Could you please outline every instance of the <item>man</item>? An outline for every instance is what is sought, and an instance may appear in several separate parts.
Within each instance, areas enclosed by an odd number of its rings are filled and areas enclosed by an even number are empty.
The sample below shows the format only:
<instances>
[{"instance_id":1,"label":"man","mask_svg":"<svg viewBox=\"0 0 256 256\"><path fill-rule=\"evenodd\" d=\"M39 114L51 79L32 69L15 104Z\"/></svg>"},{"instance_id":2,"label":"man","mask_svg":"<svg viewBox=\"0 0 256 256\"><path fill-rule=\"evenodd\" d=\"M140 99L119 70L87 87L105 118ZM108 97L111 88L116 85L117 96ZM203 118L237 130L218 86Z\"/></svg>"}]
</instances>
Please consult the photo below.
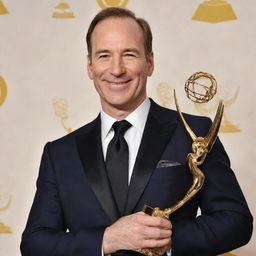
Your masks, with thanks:
<instances>
[{"instance_id":1,"label":"man","mask_svg":"<svg viewBox=\"0 0 256 256\"><path fill-rule=\"evenodd\" d=\"M141 211L143 204L165 208L170 206L183 197L191 184L191 178L186 162L186 156L191 150L191 141L179 119L176 111L165 109L147 98L146 89L147 78L152 74L154 67L154 59L152 49L152 34L146 21L136 18L133 13L124 9L110 8L100 12L91 23L87 34L88 56L88 73L99 95L102 108L100 115L92 122L70 134L45 146L37 184L37 190L26 228L23 234L21 250L23 256L60 256L95 256L112 254L121 249L131 250L162 247L166 252L170 247L172 256L213 256L233 249L243 245L249 241L252 230L252 217L235 177L229 166L229 159L218 139L202 167L206 180L202 189L196 197L173 215L171 221L147 215ZM207 118L186 115L186 120L197 135L205 136L211 124ZM126 157L119 157L119 152L110 153L118 140L118 149ZM123 132L118 132L120 124L124 125ZM196 217L199 206L202 214ZM116 164L119 172L115 175Z\"/></svg>"}]
</instances>

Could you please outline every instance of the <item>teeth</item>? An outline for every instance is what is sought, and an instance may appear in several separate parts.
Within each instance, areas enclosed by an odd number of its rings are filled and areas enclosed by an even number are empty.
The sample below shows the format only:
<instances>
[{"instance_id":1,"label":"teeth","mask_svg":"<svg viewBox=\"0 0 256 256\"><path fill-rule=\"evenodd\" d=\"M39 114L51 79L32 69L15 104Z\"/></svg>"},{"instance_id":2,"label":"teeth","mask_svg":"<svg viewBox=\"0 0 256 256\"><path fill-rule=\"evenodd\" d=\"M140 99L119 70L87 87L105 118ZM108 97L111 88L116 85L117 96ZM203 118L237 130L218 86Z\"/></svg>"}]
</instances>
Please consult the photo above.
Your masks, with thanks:
<instances>
[{"instance_id":1,"label":"teeth","mask_svg":"<svg viewBox=\"0 0 256 256\"><path fill-rule=\"evenodd\" d=\"M111 82L109 83L117 84L121 84L128 83L128 81L121 81L119 82Z\"/></svg>"},{"instance_id":2,"label":"teeth","mask_svg":"<svg viewBox=\"0 0 256 256\"><path fill-rule=\"evenodd\" d=\"M105 80L107 83L116 85L120 85L129 83L131 80L117 81Z\"/></svg>"}]
</instances>

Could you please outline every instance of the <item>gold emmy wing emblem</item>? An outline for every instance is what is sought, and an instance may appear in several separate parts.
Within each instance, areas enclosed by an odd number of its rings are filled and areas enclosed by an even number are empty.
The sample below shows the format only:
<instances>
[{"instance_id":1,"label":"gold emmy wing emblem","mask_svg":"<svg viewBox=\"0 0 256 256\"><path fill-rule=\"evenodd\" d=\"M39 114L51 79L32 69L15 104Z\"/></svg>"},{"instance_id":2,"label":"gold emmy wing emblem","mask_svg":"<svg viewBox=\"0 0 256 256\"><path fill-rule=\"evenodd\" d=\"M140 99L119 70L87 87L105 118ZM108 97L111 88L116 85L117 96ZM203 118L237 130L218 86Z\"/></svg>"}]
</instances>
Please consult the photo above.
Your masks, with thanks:
<instances>
[{"instance_id":1,"label":"gold emmy wing emblem","mask_svg":"<svg viewBox=\"0 0 256 256\"><path fill-rule=\"evenodd\" d=\"M201 4L199 6L194 14L192 18L192 20L207 22L214 23L233 20L237 19L237 17L234 12L231 5L225 0L212 0L210 1L205 1Z\"/></svg>"},{"instance_id":2,"label":"gold emmy wing emblem","mask_svg":"<svg viewBox=\"0 0 256 256\"><path fill-rule=\"evenodd\" d=\"M0 75L0 106L3 104L7 96L7 86L5 81Z\"/></svg>"},{"instance_id":3,"label":"gold emmy wing emblem","mask_svg":"<svg viewBox=\"0 0 256 256\"><path fill-rule=\"evenodd\" d=\"M218 104L218 100L222 99L226 110L223 115L223 120L220 129L220 133L233 133L240 132L240 128L229 120L228 121L227 113L227 109L233 104L234 104L237 99L239 95L239 89L238 87L234 93L233 94L229 88L222 86L218 86L218 92L211 104L199 104L195 103L195 107L199 113L200 113L204 115L208 115L212 112L216 111ZM204 80L201 80L201 84L204 83Z\"/></svg>"},{"instance_id":4,"label":"gold emmy wing emblem","mask_svg":"<svg viewBox=\"0 0 256 256\"><path fill-rule=\"evenodd\" d=\"M0 15L6 14L10 13L8 11L1 0L0 1Z\"/></svg>"},{"instance_id":5,"label":"gold emmy wing emblem","mask_svg":"<svg viewBox=\"0 0 256 256\"><path fill-rule=\"evenodd\" d=\"M128 2L128 0L97 0L98 4L102 9L110 7L114 7L125 8Z\"/></svg>"},{"instance_id":6,"label":"gold emmy wing emblem","mask_svg":"<svg viewBox=\"0 0 256 256\"><path fill-rule=\"evenodd\" d=\"M231 90L228 88L223 86L218 88L220 88L220 96L223 100L224 105L226 110L233 104L234 104L237 99L238 98L240 89L238 87L236 90L232 96L232 94ZM223 122L220 129L220 132L225 133L234 133L239 132L241 131L238 125L233 124L230 120L228 120L227 114L227 110L224 114Z\"/></svg>"},{"instance_id":7,"label":"gold emmy wing emblem","mask_svg":"<svg viewBox=\"0 0 256 256\"><path fill-rule=\"evenodd\" d=\"M11 203L11 195L10 195L7 193L1 193L0 196L0 212L4 211L8 209ZM12 227L7 226L2 222L0 220L0 233L12 233L11 228Z\"/></svg>"},{"instance_id":8,"label":"gold emmy wing emblem","mask_svg":"<svg viewBox=\"0 0 256 256\"><path fill-rule=\"evenodd\" d=\"M71 128L66 125L65 126L65 122L68 118L68 113L67 115L68 109L68 103L66 99L58 98L60 99L53 99L52 103L53 105L54 111L56 116L60 118L61 124L62 126L66 131L68 133L72 132L72 128Z\"/></svg>"},{"instance_id":9,"label":"gold emmy wing emblem","mask_svg":"<svg viewBox=\"0 0 256 256\"><path fill-rule=\"evenodd\" d=\"M55 7L57 10L54 12L52 17L54 18L61 19L70 19L75 18L74 13L70 11L70 5L67 3L63 1L62 1L56 6Z\"/></svg>"},{"instance_id":10,"label":"gold emmy wing emblem","mask_svg":"<svg viewBox=\"0 0 256 256\"><path fill-rule=\"evenodd\" d=\"M164 107L169 108L171 104L172 100L172 95L171 93L172 89L170 85L168 83L162 82L157 85L157 94L160 101L160 104Z\"/></svg>"}]
</instances>

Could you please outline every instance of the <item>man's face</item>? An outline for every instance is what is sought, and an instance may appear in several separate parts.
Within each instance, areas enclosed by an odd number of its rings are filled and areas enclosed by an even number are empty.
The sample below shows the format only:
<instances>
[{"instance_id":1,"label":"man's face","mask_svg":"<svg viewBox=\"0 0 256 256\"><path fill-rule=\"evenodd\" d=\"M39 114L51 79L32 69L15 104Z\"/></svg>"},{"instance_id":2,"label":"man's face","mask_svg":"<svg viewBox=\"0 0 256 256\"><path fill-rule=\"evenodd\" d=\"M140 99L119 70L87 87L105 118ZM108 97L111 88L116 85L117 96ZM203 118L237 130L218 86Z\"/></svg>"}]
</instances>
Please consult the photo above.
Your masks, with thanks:
<instances>
[{"instance_id":1,"label":"man's face","mask_svg":"<svg viewBox=\"0 0 256 256\"><path fill-rule=\"evenodd\" d=\"M146 97L146 87L147 77L151 75L153 71L153 54L152 54L146 58L145 54L143 32L137 23L132 18L124 18L110 17L98 23L93 31L91 40L92 48L91 58L88 62L88 72L89 76L94 82L95 87L100 97L103 110L108 114L112 114L119 110L128 112L132 112Z\"/></svg>"}]
</instances>

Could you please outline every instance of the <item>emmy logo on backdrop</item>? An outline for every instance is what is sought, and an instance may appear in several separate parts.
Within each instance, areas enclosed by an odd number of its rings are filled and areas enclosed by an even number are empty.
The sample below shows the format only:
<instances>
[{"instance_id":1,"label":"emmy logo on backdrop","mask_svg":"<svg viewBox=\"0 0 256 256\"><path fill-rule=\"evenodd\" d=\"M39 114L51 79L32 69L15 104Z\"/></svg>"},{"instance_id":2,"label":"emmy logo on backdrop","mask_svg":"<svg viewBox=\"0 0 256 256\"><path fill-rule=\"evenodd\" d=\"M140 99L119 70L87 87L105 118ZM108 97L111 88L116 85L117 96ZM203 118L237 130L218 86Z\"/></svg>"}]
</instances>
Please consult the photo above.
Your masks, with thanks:
<instances>
[{"instance_id":1,"label":"emmy logo on backdrop","mask_svg":"<svg viewBox=\"0 0 256 256\"><path fill-rule=\"evenodd\" d=\"M128 2L128 0L97 0L98 4L102 9L106 8L113 7L125 8Z\"/></svg>"},{"instance_id":2,"label":"emmy logo on backdrop","mask_svg":"<svg viewBox=\"0 0 256 256\"><path fill-rule=\"evenodd\" d=\"M53 99L52 102L54 110L56 116L60 118L61 124L62 126L66 131L68 133L72 132L72 128L71 128L66 125L65 126L65 122L68 118L68 113L67 115L68 109L68 103L66 99L60 98L58 99Z\"/></svg>"},{"instance_id":3,"label":"emmy logo on backdrop","mask_svg":"<svg viewBox=\"0 0 256 256\"><path fill-rule=\"evenodd\" d=\"M237 19L237 18L233 10L231 5L225 0L211 0L209 1L205 1L201 4L199 6L194 14L192 18L192 20L207 22L214 23L233 20Z\"/></svg>"},{"instance_id":4,"label":"emmy logo on backdrop","mask_svg":"<svg viewBox=\"0 0 256 256\"><path fill-rule=\"evenodd\" d=\"M203 173L199 168L204 162L208 153L210 152L216 140L222 119L224 108L222 101L219 101L218 108L214 119L206 137L197 136L186 121L180 109L176 95L174 91L174 98L177 111L181 121L192 140L192 152L187 155L188 166L193 179L191 186L182 199L178 201L172 206L162 210L157 207L152 207L145 204L142 210L148 215L161 217L169 220L171 215L172 214L183 206L197 194L203 185L205 177ZM217 83L213 76L204 72L197 72L189 78L185 86L187 97L193 101L193 102L204 103L208 102L217 93ZM162 248L142 249L136 251L126 250L121 250L113 254L116 256L160 256L165 254L168 249L166 246ZM208 85L204 86L197 82L199 74L204 76L212 82Z\"/></svg>"},{"instance_id":5,"label":"emmy logo on backdrop","mask_svg":"<svg viewBox=\"0 0 256 256\"><path fill-rule=\"evenodd\" d=\"M5 102L7 95L7 86L5 81L0 75L0 106Z\"/></svg>"},{"instance_id":6,"label":"emmy logo on backdrop","mask_svg":"<svg viewBox=\"0 0 256 256\"><path fill-rule=\"evenodd\" d=\"M160 104L164 107L169 108L171 104L172 100L172 95L171 93L172 89L170 85L168 83L162 82L157 85L157 94L160 101Z\"/></svg>"},{"instance_id":7,"label":"emmy logo on backdrop","mask_svg":"<svg viewBox=\"0 0 256 256\"><path fill-rule=\"evenodd\" d=\"M215 98L211 102L207 104L203 103L204 104L199 104L193 100L193 97L190 99L195 102L195 107L199 113L205 115L209 115L217 109L219 99L222 99L226 110L233 104L234 104L238 97L239 93L239 88L237 88L235 92L231 93L233 92L228 88L223 86L218 86L218 92ZM191 91L196 84L200 91L205 90L205 88L209 88L209 90L216 90L216 82L214 78L209 76L209 74L202 72L198 72L189 78L186 83L185 89L187 94L192 92ZM226 111L223 114L223 120L220 129L220 133L230 133L241 132L238 126L234 124L228 119ZM200 94L199 90L197 93Z\"/></svg>"},{"instance_id":8,"label":"emmy logo on backdrop","mask_svg":"<svg viewBox=\"0 0 256 256\"><path fill-rule=\"evenodd\" d=\"M2 212L8 209L11 203L11 195L10 195L7 193L0 193L0 212ZM2 222L0 220L0 233L12 233L11 228L12 227L7 226Z\"/></svg>"},{"instance_id":9,"label":"emmy logo on backdrop","mask_svg":"<svg viewBox=\"0 0 256 256\"><path fill-rule=\"evenodd\" d=\"M57 10L53 13L52 17L54 18L61 19L70 19L75 18L74 14L70 10L70 5L67 3L63 1L62 1L56 6L55 7Z\"/></svg>"},{"instance_id":10,"label":"emmy logo on backdrop","mask_svg":"<svg viewBox=\"0 0 256 256\"><path fill-rule=\"evenodd\" d=\"M226 110L229 109L230 106L234 104L238 97L239 93L239 89L238 87L233 94L233 96L231 91L229 88L221 87L220 88L220 96L223 98L223 102ZM239 132L241 131L238 125L235 124L230 121L227 116L227 111L224 112L223 120L223 124L221 125L220 132L225 133L232 133Z\"/></svg>"},{"instance_id":11,"label":"emmy logo on backdrop","mask_svg":"<svg viewBox=\"0 0 256 256\"><path fill-rule=\"evenodd\" d=\"M7 9L1 0L0 1L0 15L7 14L9 13Z\"/></svg>"}]
</instances>

